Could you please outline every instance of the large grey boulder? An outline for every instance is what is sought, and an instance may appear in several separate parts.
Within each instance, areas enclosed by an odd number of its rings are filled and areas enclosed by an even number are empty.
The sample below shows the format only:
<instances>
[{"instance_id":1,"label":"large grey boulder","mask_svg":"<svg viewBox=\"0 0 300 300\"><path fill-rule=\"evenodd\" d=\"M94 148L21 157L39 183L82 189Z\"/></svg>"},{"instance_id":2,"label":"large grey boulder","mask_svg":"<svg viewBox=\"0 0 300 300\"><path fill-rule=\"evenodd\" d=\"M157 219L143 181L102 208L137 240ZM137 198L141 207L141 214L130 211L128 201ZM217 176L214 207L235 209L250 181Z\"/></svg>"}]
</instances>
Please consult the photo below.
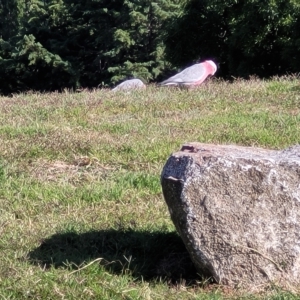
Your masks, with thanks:
<instances>
[{"instance_id":1,"label":"large grey boulder","mask_svg":"<svg viewBox=\"0 0 300 300\"><path fill-rule=\"evenodd\" d=\"M243 147L231 145L218 145L191 143L183 146L180 151L171 155L163 169L161 179L163 194L169 209L172 220L186 247L199 273L212 278L218 283L231 286L254 287L260 286L271 282L279 285L291 287L300 283L300 146L295 146L282 151L269 150L258 148Z\"/></svg>"}]
</instances>

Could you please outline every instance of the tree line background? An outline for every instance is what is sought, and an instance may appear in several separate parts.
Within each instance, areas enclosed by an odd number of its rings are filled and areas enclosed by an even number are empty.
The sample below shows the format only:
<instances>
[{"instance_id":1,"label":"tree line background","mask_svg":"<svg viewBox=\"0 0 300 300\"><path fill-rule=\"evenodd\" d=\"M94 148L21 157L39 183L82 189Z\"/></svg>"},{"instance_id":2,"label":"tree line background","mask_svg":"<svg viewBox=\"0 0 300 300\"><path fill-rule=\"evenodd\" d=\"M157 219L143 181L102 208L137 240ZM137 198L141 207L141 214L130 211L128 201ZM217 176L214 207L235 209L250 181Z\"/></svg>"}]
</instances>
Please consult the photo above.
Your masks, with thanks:
<instances>
[{"instance_id":1,"label":"tree line background","mask_svg":"<svg viewBox=\"0 0 300 300\"><path fill-rule=\"evenodd\" d=\"M226 78L239 77L247 78L251 75L265 77L300 72L300 0L294 0L121 0L0 0L0 94L31 90L47 91L68 88L112 86L122 80L137 77L149 82L161 80L175 71L204 59L213 59L219 64L218 75Z\"/></svg>"}]
</instances>

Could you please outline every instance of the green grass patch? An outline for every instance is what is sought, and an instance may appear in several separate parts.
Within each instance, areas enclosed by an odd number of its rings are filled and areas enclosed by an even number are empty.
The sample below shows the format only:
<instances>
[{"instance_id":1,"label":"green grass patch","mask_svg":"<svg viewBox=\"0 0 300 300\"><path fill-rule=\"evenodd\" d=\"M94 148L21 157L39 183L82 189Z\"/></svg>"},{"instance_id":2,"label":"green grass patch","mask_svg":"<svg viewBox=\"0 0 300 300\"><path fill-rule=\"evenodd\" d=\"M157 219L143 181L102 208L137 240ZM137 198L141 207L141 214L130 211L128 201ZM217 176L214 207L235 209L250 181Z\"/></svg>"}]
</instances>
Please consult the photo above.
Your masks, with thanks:
<instances>
[{"instance_id":1,"label":"green grass patch","mask_svg":"<svg viewBox=\"0 0 300 300\"><path fill-rule=\"evenodd\" d=\"M210 143L234 144L280 149L299 143L300 137L300 98L297 77L286 77L263 81L255 79L248 81L238 80L233 83L217 80L208 82L199 88L191 91L163 88L151 86L146 90L129 93L112 93L106 89L80 93L32 93L15 95L11 98L0 97L0 250L3 254L0 259L0 299L7 299L240 299L298 299L300 294L286 292L273 287L261 293L251 295L239 290L231 290L211 284L196 272L186 250L173 225L161 192L160 175L163 167L171 153L179 150L183 143L196 141Z\"/></svg>"}]
</instances>

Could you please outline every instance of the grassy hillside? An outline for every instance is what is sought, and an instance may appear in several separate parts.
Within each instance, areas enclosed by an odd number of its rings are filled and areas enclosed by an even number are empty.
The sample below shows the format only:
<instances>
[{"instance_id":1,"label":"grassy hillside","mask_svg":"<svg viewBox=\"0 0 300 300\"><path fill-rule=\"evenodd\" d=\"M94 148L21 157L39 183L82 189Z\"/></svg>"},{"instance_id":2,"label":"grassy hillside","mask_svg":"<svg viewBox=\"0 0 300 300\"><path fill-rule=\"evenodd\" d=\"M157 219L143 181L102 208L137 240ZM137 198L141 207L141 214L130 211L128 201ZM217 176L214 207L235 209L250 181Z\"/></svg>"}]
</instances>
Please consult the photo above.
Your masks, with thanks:
<instances>
[{"instance_id":1,"label":"grassy hillside","mask_svg":"<svg viewBox=\"0 0 300 300\"><path fill-rule=\"evenodd\" d=\"M0 253L0 299L229 299L298 299L296 295L274 289L255 296L209 284L196 273L182 242L176 233L161 193L160 173L171 152L178 150L183 143L194 141L210 143L235 144L280 149L299 143L300 137L300 86L298 78L292 77L261 81L255 79L230 83L216 80L208 82L199 88L191 91L151 87L146 90L129 93L113 93L107 90L98 90L80 93L16 94L12 98L0 97Z\"/></svg>"}]
</instances>

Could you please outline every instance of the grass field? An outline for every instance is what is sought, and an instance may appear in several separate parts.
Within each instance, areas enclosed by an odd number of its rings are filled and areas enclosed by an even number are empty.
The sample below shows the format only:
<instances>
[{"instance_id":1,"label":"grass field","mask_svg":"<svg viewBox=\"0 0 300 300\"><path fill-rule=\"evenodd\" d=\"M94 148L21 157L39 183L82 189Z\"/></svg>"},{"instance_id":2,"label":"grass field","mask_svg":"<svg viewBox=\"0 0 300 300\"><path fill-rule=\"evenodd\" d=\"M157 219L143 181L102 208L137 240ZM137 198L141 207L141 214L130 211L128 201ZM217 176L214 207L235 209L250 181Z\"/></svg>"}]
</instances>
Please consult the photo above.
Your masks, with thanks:
<instances>
[{"instance_id":1,"label":"grass field","mask_svg":"<svg viewBox=\"0 0 300 300\"><path fill-rule=\"evenodd\" d=\"M216 80L209 81L199 88L191 91L151 87L146 90L129 93L113 93L107 90L98 90L79 93L38 93L16 94L12 97L0 97L0 299L221 299L300 299L300 294L286 292L273 288L257 294L253 294L209 284L195 271L183 244L176 233L161 192L160 174L169 155L180 148L183 143L194 141L209 143L234 144L280 149L299 143L300 137L300 84L297 76L263 81L255 79L248 81L237 80L233 83Z\"/></svg>"}]
</instances>

